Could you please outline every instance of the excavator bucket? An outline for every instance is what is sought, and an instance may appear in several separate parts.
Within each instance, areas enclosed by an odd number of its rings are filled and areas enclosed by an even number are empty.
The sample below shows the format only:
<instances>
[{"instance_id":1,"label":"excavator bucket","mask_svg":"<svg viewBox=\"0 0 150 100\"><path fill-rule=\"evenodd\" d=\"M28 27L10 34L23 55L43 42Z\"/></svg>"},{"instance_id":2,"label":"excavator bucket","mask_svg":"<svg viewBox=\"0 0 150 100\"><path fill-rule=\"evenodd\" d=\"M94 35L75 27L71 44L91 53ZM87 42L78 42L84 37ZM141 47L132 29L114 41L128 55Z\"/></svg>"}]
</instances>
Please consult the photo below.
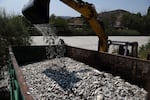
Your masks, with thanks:
<instances>
[{"instance_id":1,"label":"excavator bucket","mask_svg":"<svg viewBox=\"0 0 150 100\"><path fill-rule=\"evenodd\" d=\"M22 11L23 15L33 24L40 24L49 23L49 6L50 0L30 0L28 4L26 5L25 6Z\"/></svg>"}]
</instances>

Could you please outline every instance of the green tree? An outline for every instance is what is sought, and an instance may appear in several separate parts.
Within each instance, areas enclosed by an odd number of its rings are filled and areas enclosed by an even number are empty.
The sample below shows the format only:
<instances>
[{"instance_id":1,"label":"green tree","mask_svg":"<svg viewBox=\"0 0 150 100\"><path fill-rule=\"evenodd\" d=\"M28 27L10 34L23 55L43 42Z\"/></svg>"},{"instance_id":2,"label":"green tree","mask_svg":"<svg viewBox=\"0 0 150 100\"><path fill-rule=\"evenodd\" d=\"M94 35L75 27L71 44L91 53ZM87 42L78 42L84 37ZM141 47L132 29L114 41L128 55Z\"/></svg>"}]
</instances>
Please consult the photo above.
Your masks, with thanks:
<instances>
[{"instance_id":1,"label":"green tree","mask_svg":"<svg viewBox=\"0 0 150 100\"><path fill-rule=\"evenodd\" d=\"M51 15L49 21L50 19L50 25L51 23L53 27L54 26L56 29L55 30L56 34L60 36L67 35L69 34L67 33L70 33L68 26L68 23L66 19L59 17L57 17L53 14Z\"/></svg>"},{"instance_id":2,"label":"green tree","mask_svg":"<svg viewBox=\"0 0 150 100\"><path fill-rule=\"evenodd\" d=\"M146 31L150 36L150 8L149 6L147 13L147 17L146 15L145 22Z\"/></svg>"},{"instance_id":3,"label":"green tree","mask_svg":"<svg viewBox=\"0 0 150 100\"><path fill-rule=\"evenodd\" d=\"M10 31L5 31L5 36L8 36L6 38L9 44L13 46L20 45L29 45L29 38L28 29L25 25L23 21L21 16L14 16L10 17L7 23L7 29Z\"/></svg>"},{"instance_id":4,"label":"green tree","mask_svg":"<svg viewBox=\"0 0 150 100\"><path fill-rule=\"evenodd\" d=\"M147 54L150 53L150 39L147 44L141 46L139 52L139 57L145 59L147 58Z\"/></svg>"},{"instance_id":5,"label":"green tree","mask_svg":"<svg viewBox=\"0 0 150 100\"><path fill-rule=\"evenodd\" d=\"M52 24L56 23L55 22L56 17L55 14L52 14L50 17L50 23Z\"/></svg>"},{"instance_id":6,"label":"green tree","mask_svg":"<svg viewBox=\"0 0 150 100\"><path fill-rule=\"evenodd\" d=\"M147 11L147 16L150 16L150 6Z\"/></svg>"},{"instance_id":7,"label":"green tree","mask_svg":"<svg viewBox=\"0 0 150 100\"><path fill-rule=\"evenodd\" d=\"M132 30L135 30L141 33L140 35L150 35L150 28L149 30L150 24L150 6L147 11L147 14L143 16L142 17L141 13L134 14L130 14L129 12L129 14L125 14L123 17L123 18L122 22L125 27Z\"/></svg>"},{"instance_id":8,"label":"green tree","mask_svg":"<svg viewBox=\"0 0 150 100\"><path fill-rule=\"evenodd\" d=\"M12 46L25 45L29 45L30 43L30 39L27 29L27 27L26 27L24 22L23 21L21 16L7 16L5 12L6 11L1 11L0 14L0 27L1 25L0 32L0 56L1 54L0 59L0 66L1 66L5 65L8 57L8 46Z\"/></svg>"}]
</instances>

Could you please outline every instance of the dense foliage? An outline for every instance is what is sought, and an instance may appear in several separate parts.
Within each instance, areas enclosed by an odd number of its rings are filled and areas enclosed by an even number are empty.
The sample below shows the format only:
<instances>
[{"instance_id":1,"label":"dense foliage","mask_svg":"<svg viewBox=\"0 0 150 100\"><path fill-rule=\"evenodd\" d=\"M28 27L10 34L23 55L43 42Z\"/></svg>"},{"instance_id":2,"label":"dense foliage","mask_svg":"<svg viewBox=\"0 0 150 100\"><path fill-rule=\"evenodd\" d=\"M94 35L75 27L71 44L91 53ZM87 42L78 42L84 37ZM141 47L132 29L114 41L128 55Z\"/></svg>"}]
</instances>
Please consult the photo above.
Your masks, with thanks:
<instances>
[{"instance_id":1,"label":"dense foliage","mask_svg":"<svg viewBox=\"0 0 150 100\"><path fill-rule=\"evenodd\" d=\"M147 44L141 46L139 52L139 57L145 59L147 59L147 54L150 53L150 39Z\"/></svg>"},{"instance_id":2,"label":"dense foliage","mask_svg":"<svg viewBox=\"0 0 150 100\"><path fill-rule=\"evenodd\" d=\"M11 46L25 45L29 45L30 43L30 38L28 32L28 28L25 23L24 20L24 18L20 16L9 16L4 12L6 11L0 11L0 38L0 65L1 66L0 69L4 64L5 66L8 56L8 47Z\"/></svg>"},{"instance_id":3,"label":"dense foliage","mask_svg":"<svg viewBox=\"0 0 150 100\"><path fill-rule=\"evenodd\" d=\"M95 34L91 28L88 24L86 20L81 17L81 19L85 20L84 21L83 26L80 28L75 28L70 26L69 23L69 19L64 18L62 17L58 17L53 14L50 16L50 24L52 24L55 28L56 31L55 31L57 35L62 36L76 36L77 35L82 36L95 35Z\"/></svg>"},{"instance_id":4,"label":"dense foliage","mask_svg":"<svg viewBox=\"0 0 150 100\"><path fill-rule=\"evenodd\" d=\"M55 33L60 36L67 36L68 34L69 33L70 33L68 26L68 23L66 19L59 17L57 17L53 14L51 15L49 21L50 19L50 24L54 26L55 28Z\"/></svg>"},{"instance_id":5,"label":"dense foliage","mask_svg":"<svg viewBox=\"0 0 150 100\"><path fill-rule=\"evenodd\" d=\"M147 54L150 53L150 39L147 44L141 46L139 52L140 59L141 58L146 59L147 58ZM144 23L145 26L143 26L145 30L142 30L148 33L149 36L150 34L150 28L149 30L150 26L150 7L149 7L147 12L147 16L144 16L145 19L144 20L145 25Z\"/></svg>"},{"instance_id":6,"label":"dense foliage","mask_svg":"<svg viewBox=\"0 0 150 100\"><path fill-rule=\"evenodd\" d=\"M142 16L140 13L134 14L129 14L129 13L124 15L123 18L122 23L124 26L125 27L128 29L136 30L141 33L139 34L142 35L150 35L150 7L149 7L146 15Z\"/></svg>"}]
</instances>

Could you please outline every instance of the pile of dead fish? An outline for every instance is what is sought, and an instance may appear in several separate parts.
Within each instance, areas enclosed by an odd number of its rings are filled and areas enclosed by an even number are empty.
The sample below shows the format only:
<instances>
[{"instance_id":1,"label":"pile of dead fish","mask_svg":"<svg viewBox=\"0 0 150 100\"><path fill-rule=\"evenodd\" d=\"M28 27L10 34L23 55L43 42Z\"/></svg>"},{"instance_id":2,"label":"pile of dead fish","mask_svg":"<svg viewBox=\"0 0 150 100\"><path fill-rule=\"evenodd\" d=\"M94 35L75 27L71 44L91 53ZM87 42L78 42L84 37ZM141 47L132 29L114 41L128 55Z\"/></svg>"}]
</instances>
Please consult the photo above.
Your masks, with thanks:
<instances>
[{"instance_id":1,"label":"pile of dead fish","mask_svg":"<svg viewBox=\"0 0 150 100\"><path fill-rule=\"evenodd\" d=\"M142 88L139 88L139 87L135 85L131 85L130 83L126 82L118 76L114 76L108 73L102 72L99 71L89 66L84 64L85 63L78 62L70 58L66 57L60 57L62 58L57 58L26 65L21 67L21 69L23 73L26 80L26 82L29 88L28 94L31 94L34 99L37 100L145 100L147 92Z\"/></svg>"}]
</instances>

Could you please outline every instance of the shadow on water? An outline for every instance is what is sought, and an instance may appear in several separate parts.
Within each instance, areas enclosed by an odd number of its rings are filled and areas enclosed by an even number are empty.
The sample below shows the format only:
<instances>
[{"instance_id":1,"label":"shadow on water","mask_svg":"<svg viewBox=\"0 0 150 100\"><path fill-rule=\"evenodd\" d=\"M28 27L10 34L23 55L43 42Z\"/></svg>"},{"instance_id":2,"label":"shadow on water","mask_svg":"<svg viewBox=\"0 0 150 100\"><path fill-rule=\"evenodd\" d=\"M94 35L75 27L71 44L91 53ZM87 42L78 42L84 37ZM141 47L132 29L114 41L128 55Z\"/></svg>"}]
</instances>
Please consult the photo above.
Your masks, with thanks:
<instances>
[{"instance_id":1,"label":"shadow on water","mask_svg":"<svg viewBox=\"0 0 150 100\"><path fill-rule=\"evenodd\" d=\"M69 89L73 88L74 84L80 81L81 80L83 79L77 77L76 74L76 73L80 72L79 73L85 72L90 70L86 69L83 70L70 72L65 69L67 68L55 69L49 69L51 68L44 70L43 73L45 74L50 78L57 82L61 88L63 88L65 91Z\"/></svg>"}]
</instances>

